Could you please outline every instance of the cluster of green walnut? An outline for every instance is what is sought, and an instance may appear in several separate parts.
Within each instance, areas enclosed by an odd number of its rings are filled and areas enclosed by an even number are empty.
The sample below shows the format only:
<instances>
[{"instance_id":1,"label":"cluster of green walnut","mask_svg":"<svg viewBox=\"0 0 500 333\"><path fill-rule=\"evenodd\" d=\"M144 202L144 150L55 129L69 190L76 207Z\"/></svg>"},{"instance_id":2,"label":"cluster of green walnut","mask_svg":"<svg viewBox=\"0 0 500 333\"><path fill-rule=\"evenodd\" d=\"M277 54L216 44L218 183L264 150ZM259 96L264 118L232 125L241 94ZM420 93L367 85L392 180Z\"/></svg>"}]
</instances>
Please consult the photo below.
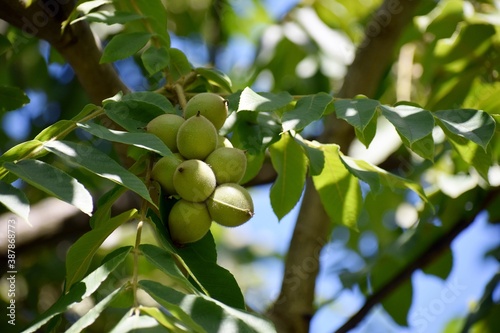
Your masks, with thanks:
<instances>
[{"instance_id":1,"label":"cluster of green walnut","mask_svg":"<svg viewBox=\"0 0 500 333\"><path fill-rule=\"evenodd\" d=\"M196 95L187 102L183 111L184 117L172 114L159 115L148 123L146 130L158 136L174 154L160 158L154 165L150 177L159 183L168 196L177 196L181 198L173 206L168 217L168 227L173 241L179 244L190 243L201 239L209 230L213 221L225 226L232 227L238 226L248 221L254 214L252 198L246 189L239 184L245 174L247 162L245 151L233 147L229 140L218 133L228 115L227 101L219 95L211 93L201 93Z\"/></svg>"}]
</instances>

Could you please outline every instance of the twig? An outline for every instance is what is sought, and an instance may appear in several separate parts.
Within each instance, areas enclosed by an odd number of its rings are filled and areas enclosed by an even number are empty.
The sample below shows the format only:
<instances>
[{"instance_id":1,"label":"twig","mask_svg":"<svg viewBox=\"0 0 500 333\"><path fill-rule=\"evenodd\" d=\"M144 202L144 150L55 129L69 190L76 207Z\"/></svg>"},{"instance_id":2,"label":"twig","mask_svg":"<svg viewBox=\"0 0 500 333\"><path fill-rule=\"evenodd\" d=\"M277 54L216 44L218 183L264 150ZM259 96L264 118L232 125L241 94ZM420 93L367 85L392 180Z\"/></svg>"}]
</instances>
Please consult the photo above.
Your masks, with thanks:
<instances>
[{"instance_id":1,"label":"twig","mask_svg":"<svg viewBox=\"0 0 500 333\"><path fill-rule=\"evenodd\" d=\"M182 109L184 110L187 102L186 99L182 85L181 85L178 83L177 82L174 86L175 90L176 91L179 103Z\"/></svg>"},{"instance_id":2,"label":"twig","mask_svg":"<svg viewBox=\"0 0 500 333\"><path fill-rule=\"evenodd\" d=\"M478 214L489 206L489 205L500 193L500 188L496 188L486 193L480 193L479 197L485 196L483 200L479 198L475 201L479 203L472 212L460 220L447 232L433 242L425 251L378 290L367 298L363 306L343 325L334 333L345 333L354 328L361 322L373 307L379 303L402 284L410 278L414 271L427 265L437 258L443 252L448 249L452 241L465 229L473 222Z\"/></svg>"}]
</instances>

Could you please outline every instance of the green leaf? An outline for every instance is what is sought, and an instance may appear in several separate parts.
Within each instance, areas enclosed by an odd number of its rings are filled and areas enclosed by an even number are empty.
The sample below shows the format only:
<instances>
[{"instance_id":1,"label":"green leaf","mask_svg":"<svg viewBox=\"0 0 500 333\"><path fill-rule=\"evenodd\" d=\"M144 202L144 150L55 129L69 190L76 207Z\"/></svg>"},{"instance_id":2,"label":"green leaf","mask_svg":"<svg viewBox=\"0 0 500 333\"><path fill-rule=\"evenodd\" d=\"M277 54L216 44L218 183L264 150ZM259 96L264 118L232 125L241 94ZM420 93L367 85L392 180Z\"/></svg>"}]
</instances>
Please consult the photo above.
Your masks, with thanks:
<instances>
[{"instance_id":1,"label":"green leaf","mask_svg":"<svg viewBox=\"0 0 500 333\"><path fill-rule=\"evenodd\" d=\"M466 66L463 62L471 64L472 60L465 62L463 58L481 59L479 56L489 51L489 45L491 45L493 36L495 36L496 32L495 26L490 24L459 24L457 27L459 31L454 38L438 40L435 47L434 52L437 61L441 62L447 66L458 69L462 69ZM456 62L461 64L457 66L459 64L453 64ZM459 5L457 2L455 5Z\"/></svg>"},{"instance_id":2,"label":"green leaf","mask_svg":"<svg viewBox=\"0 0 500 333\"><path fill-rule=\"evenodd\" d=\"M321 201L326 211L332 222L345 225L351 228L356 229L357 220L361 210L362 204L362 200L361 191L358 179L349 172L341 161L339 146L334 144L325 144L320 147L324 151L325 161L325 166L320 174L312 177L314 185L320 196Z\"/></svg>"},{"instance_id":3,"label":"green leaf","mask_svg":"<svg viewBox=\"0 0 500 333\"><path fill-rule=\"evenodd\" d=\"M173 289L154 281L143 280L139 282L139 286L149 294L159 303L167 308L172 304L176 304L186 313L199 325L211 333L218 332L219 327L231 327L233 331L244 332L257 332L268 333L276 331L271 323L257 316L231 307L216 300L214 300L202 295L188 295L180 293Z\"/></svg>"},{"instance_id":4,"label":"green leaf","mask_svg":"<svg viewBox=\"0 0 500 333\"><path fill-rule=\"evenodd\" d=\"M235 308L244 309L245 305L243 296L235 278L229 271L217 264L217 254L214 239L209 231L207 235L197 242L189 244L181 248L177 248L176 251L187 265L196 279L202 286L208 292L209 296Z\"/></svg>"},{"instance_id":5,"label":"green leaf","mask_svg":"<svg viewBox=\"0 0 500 333\"><path fill-rule=\"evenodd\" d=\"M165 3L161 1L139 0L135 0L130 6L131 11L139 11L147 18L141 22L144 28L143 29L148 31L151 30L155 32L156 36L166 47L170 47L170 41L169 34L167 28L167 14L168 12L165 7ZM115 4L119 2L120 1L115 1Z\"/></svg>"},{"instance_id":6,"label":"green leaf","mask_svg":"<svg viewBox=\"0 0 500 333\"><path fill-rule=\"evenodd\" d=\"M139 248L146 259L167 275L170 280L171 286L174 287L174 285L178 291L180 287L188 293L196 293L197 291L193 286L186 278L183 274L179 269L173 257L172 253L153 245L149 244L141 244Z\"/></svg>"},{"instance_id":7,"label":"green leaf","mask_svg":"<svg viewBox=\"0 0 500 333\"><path fill-rule=\"evenodd\" d=\"M434 127L434 118L430 112L421 108L409 105L400 105L393 107L382 105L381 107L382 113L393 125L396 129L399 135L403 138L403 142L408 143L411 150L413 143L431 135Z\"/></svg>"},{"instance_id":8,"label":"green leaf","mask_svg":"<svg viewBox=\"0 0 500 333\"><path fill-rule=\"evenodd\" d=\"M34 154L39 151L43 144L41 141L35 140L30 140L21 143L11 148L2 155L0 157L0 179L4 179L8 174L8 170L4 167L3 162L11 162L19 160L29 155ZM11 178L5 181L12 182L17 178L10 177ZM36 154L38 156L42 154Z\"/></svg>"},{"instance_id":9,"label":"green leaf","mask_svg":"<svg viewBox=\"0 0 500 333\"><path fill-rule=\"evenodd\" d=\"M488 175L489 167L493 164L491 150L489 147L486 152L482 147L474 142L467 139L461 136L455 134L449 131L447 127L441 127L446 135L448 140L452 145L455 150L462 159L469 165L475 168L482 177L486 180L488 179Z\"/></svg>"},{"instance_id":10,"label":"green leaf","mask_svg":"<svg viewBox=\"0 0 500 333\"><path fill-rule=\"evenodd\" d=\"M235 125L233 129L233 134L231 140L233 146L241 149L247 151L247 155L257 155L264 152L262 141L263 143L263 136L262 131L260 126L246 121L238 121Z\"/></svg>"},{"instance_id":11,"label":"green leaf","mask_svg":"<svg viewBox=\"0 0 500 333\"><path fill-rule=\"evenodd\" d=\"M132 311L127 312L117 325L113 329L108 332L111 333L126 333L130 332L137 333L141 332L154 333L165 333L165 329L152 317L148 316L143 316L133 313L133 309Z\"/></svg>"},{"instance_id":12,"label":"green leaf","mask_svg":"<svg viewBox=\"0 0 500 333\"><path fill-rule=\"evenodd\" d=\"M377 122L378 118L376 112L368 124L362 129L356 128L355 126L355 132L356 136L361 143L363 143L367 149L375 136L377 129Z\"/></svg>"},{"instance_id":13,"label":"green leaf","mask_svg":"<svg viewBox=\"0 0 500 333\"><path fill-rule=\"evenodd\" d=\"M397 324L401 326L408 326L407 316L411 306L413 293L413 289L411 284L411 280L408 280L399 286L389 295L380 302L384 308Z\"/></svg>"},{"instance_id":14,"label":"green leaf","mask_svg":"<svg viewBox=\"0 0 500 333\"><path fill-rule=\"evenodd\" d=\"M168 50L164 47L157 48L156 46L151 46L144 51L141 56L141 59L143 63L144 67L149 74L152 75L163 70L169 66L170 60Z\"/></svg>"},{"instance_id":15,"label":"green leaf","mask_svg":"<svg viewBox=\"0 0 500 333\"><path fill-rule=\"evenodd\" d=\"M31 226L29 222L29 217L30 207L29 202L25 194L20 190L10 184L0 181L0 202L8 209L15 214L21 217Z\"/></svg>"},{"instance_id":16,"label":"green leaf","mask_svg":"<svg viewBox=\"0 0 500 333\"><path fill-rule=\"evenodd\" d=\"M0 34L0 56L2 55L9 50L12 46L12 45L9 40L6 36Z\"/></svg>"},{"instance_id":17,"label":"green leaf","mask_svg":"<svg viewBox=\"0 0 500 333\"><path fill-rule=\"evenodd\" d=\"M170 77L172 81L176 81L188 74L192 71L192 67L188 60L186 56L181 50L174 48L170 48L169 51L170 58L169 73Z\"/></svg>"},{"instance_id":18,"label":"green leaf","mask_svg":"<svg viewBox=\"0 0 500 333\"><path fill-rule=\"evenodd\" d=\"M245 174L240 182L242 184L244 184L251 180L256 176L258 175L261 169L265 159L265 153L260 151L257 151L251 154L248 150L246 154L247 160L247 166L245 172Z\"/></svg>"},{"instance_id":19,"label":"green leaf","mask_svg":"<svg viewBox=\"0 0 500 333\"><path fill-rule=\"evenodd\" d=\"M369 185L372 191L376 193L380 191L382 185L392 189L404 189L402 190L410 189L420 196L420 198L425 202L429 202L421 185L410 180L396 176L382 169L363 160L354 159L345 155L341 155L341 160L349 172Z\"/></svg>"},{"instance_id":20,"label":"green leaf","mask_svg":"<svg viewBox=\"0 0 500 333\"><path fill-rule=\"evenodd\" d=\"M500 272L497 272L486 285L482 295L472 311L468 315L466 320L462 328L461 333L472 332L476 333L483 332L495 332L498 327L498 317L500 314L500 306L495 298L495 294L500 284Z\"/></svg>"},{"instance_id":21,"label":"green leaf","mask_svg":"<svg viewBox=\"0 0 500 333\"><path fill-rule=\"evenodd\" d=\"M143 48L152 36L151 33L145 32L133 32L131 33L121 33L113 37L106 46L104 50L101 58L100 63L105 63L112 62L123 59L133 55Z\"/></svg>"},{"instance_id":22,"label":"green leaf","mask_svg":"<svg viewBox=\"0 0 500 333\"><path fill-rule=\"evenodd\" d=\"M322 92L317 94L301 98L296 104L294 109L284 113L282 117L283 131L287 131L291 130L300 131L308 125L313 122L320 119L325 110L332 101L333 97L326 93Z\"/></svg>"},{"instance_id":23,"label":"green leaf","mask_svg":"<svg viewBox=\"0 0 500 333\"><path fill-rule=\"evenodd\" d=\"M93 115L96 117L100 114L103 113L102 107L94 105L95 104L86 104L80 112L71 119L75 122L86 120L95 112L97 112Z\"/></svg>"},{"instance_id":24,"label":"green leaf","mask_svg":"<svg viewBox=\"0 0 500 333\"><path fill-rule=\"evenodd\" d=\"M308 163L309 167L309 171L312 176L319 175L322 171L325 165L325 156L320 144L316 142L312 142L304 139L297 135L294 139L303 147L309 161Z\"/></svg>"},{"instance_id":25,"label":"green leaf","mask_svg":"<svg viewBox=\"0 0 500 333\"><path fill-rule=\"evenodd\" d=\"M137 211L136 209L132 209L112 218L105 223L101 223L98 227L86 233L77 240L68 250L66 258L66 291L68 290L84 276L88 269L95 253L107 237L122 224L136 217Z\"/></svg>"},{"instance_id":26,"label":"green leaf","mask_svg":"<svg viewBox=\"0 0 500 333\"><path fill-rule=\"evenodd\" d=\"M151 105L156 106L164 112L162 113L176 113L175 109L171 102L164 96L158 93L153 92L149 91L142 91L138 92L134 92L127 94L122 97L121 101L133 101L144 102ZM153 112L150 111L149 113L154 114L159 114L157 115L163 114L158 110L148 106L148 108L151 108ZM133 109L135 108L133 104L129 105Z\"/></svg>"},{"instance_id":27,"label":"green leaf","mask_svg":"<svg viewBox=\"0 0 500 333\"><path fill-rule=\"evenodd\" d=\"M19 160L29 155L35 153L33 152L43 146L43 142L36 140L30 140L21 143L11 148L4 153L0 157L0 163L7 162L11 162Z\"/></svg>"},{"instance_id":28,"label":"green leaf","mask_svg":"<svg viewBox=\"0 0 500 333\"><path fill-rule=\"evenodd\" d=\"M86 214L91 215L93 207L93 201L92 196L80 182L61 170L41 161L28 159L13 163L9 162L4 164L5 168L33 186L51 195L76 207Z\"/></svg>"},{"instance_id":29,"label":"green leaf","mask_svg":"<svg viewBox=\"0 0 500 333\"><path fill-rule=\"evenodd\" d=\"M94 212L89 222L91 228L98 227L100 224L105 223L111 218L111 208L117 199L126 192L127 189L119 185L117 185L100 197L97 204L97 208Z\"/></svg>"},{"instance_id":30,"label":"green leaf","mask_svg":"<svg viewBox=\"0 0 500 333\"><path fill-rule=\"evenodd\" d=\"M136 13L125 12L115 11L108 11L105 10L101 11L93 12L82 16L76 19L71 22L73 24L79 21L84 20L89 22L93 22L104 23L108 25L117 24L124 24L133 21L139 20L143 18L143 16Z\"/></svg>"},{"instance_id":31,"label":"green leaf","mask_svg":"<svg viewBox=\"0 0 500 333\"><path fill-rule=\"evenodd\" d=\"M410 147L411 150L420 156L428 160L433 161L434 159L434 151L435 147L434 140L432 134L430 134L425 137L412 143L411 146L406 139L402 140L406 146Z\"/></svg>"},{"instance_id":32,"label":"green leaf","mask_svg":"<svg viewBox=\"0 0 500 333\"><path fill-rule=\"evenodd\" d=\"M112 120L130 132L143 132L149 121L156 117L165 113L161 108L154 104L138 100L124 100L116 102L107 102L104 107L106 115Z\"/></svg>"},{"instance_id":33,"label":"green leaf","mask_svg":"<svg viewBox=\"0 0 500 333\"><path fill-rule=\"evenodd\" d=\"M207 68L199 67L194 69L198 74L204 78L211 84L217 85L229 93L233 92L232 91L232 83L229 77L224 73L214 68Z\"/></svg>"},{"instance_id":34,"label":"green leaf","mask_svg":"<svg viewBox=\"0 0 500 333\"><path fill-rule=\"evenodd\" d=\"M476 81L480 67L472 66L463 70L458 70L454 73L450 73L436 82L431 83L433 84L432 94L428 99L426 105L428 108L436 110L447 108L451 105L460 105L465 99L471 89L473 81ZM462 62L457 62L457 64L463 63L464 64L471 64L467 61ZM436 60L433 56L432 61Z\"/></svg>"},{"instance_id":35,"label":"green leaf","mask_svg":"<svg viewBox=\"0 0 500 333\"><path fill-rule=\"evenodd\" d=\"M167 237L168 232L166 226L158 216L150 209L147 210L147 216L155 227L155 233L161 246L169 252L172 253L176 253L175 247L172 243ZM162 200L163 203L170 203L170 200ZM162 207L162 204L159 205ZM170 208L171 210L171 205Z\"/></svg>"},{"instance_id":36,"label":"green leaf","mask_svg":"<svg viewBox=\"0 0 500 333\"><path fill-rule=\"evenodd\" d=\"M492 117L487 113L480 110L466 109L457 109L453 110L447 110L437 111L432 114L439 120L441 127L445 127L449 131L459 136L469 139L482 147L486 151L487 147L495 132L496 123Z\"/></svg>"},{"instance_id":37,"label":"green leaf","mask_svg":"<svg viewBox=\"0 0 500 333\"><path fill-rule=\"evenodd\" d=\"M82 332L86 328L91 325L110 304L113 300L117 298L124 288L123 285L112 292L108 294L105 298L95 305L86 313L75 322L69 329L64 332L66 333L75 333Z\"/></svg>"},{"instance_id":38,"label":"green leaf","mask_svg":"<svg viewBox=\"0 0 500 333\"><path fill-rule=\"evenodd\" d=\"M30 102L30 100L23 90L17 87L4 86L0 86L0 113L7 111L15 110L20 108Z\"/></svg>"},{"instance_id":39,"label":"green leaf","mask_svg":"<svg viewBox=\"0 0 500 333\"><path fill-rule=\"evenodd\" d=\"M294 98L287 92L280 92L279 94L265 93L260 93L258 94L249 88L247 86L241 93L238 107L237 111L255 111L259 112L264 111L274 111L279 110L283 108L289 104Z\"/></svg>"},{"instance_id":40,"label":"green leaf","mask_svg":"<svg viewBox=\"0 0 500 333\"><path fill-rule=\"evenodd\" d=\"M282 130L281 126L273 116L273 115L267 112L261 112L242 111L238 112L238 119L233 129L233 133L231 140L234 146L246 150L250 154L256 155L264 151L272 143L279 140Z\"/></svg>"},{"instance_id":41,"label":"green leaf","mask_svg":"<svg viewBox=\"0 0 500 333\"><path fill-rule=\"evenodd\" d=\"M408 279L400 285L381 301L382 306L398 325L404 326L408 326L407 316L411 306L413 293L413 287L412 289L411 279ZM371 280L373 285L376 285L373 290L378 290L378 284L377 280L379 275L385 274L394 268L391 262L387 261L385 265L381 266L377 266L376 270L370 275L372 276Z\"/></svg>"},{"instance_id":42,"label":"green leaf","mask_svg":"<svg viewBox=\"0 0 500 333\"><path fill-rule=\"evenodd\" d=\"M270 146L269 150L273 167L277 171L278 176L271 188L270 194L271 204L276 215L280 220L293 209L299 200L304 188L307 170L307 159L302 148L287 131L285 132L279 141Z\"/></svg>"},{"instance_id":43,"label":"green leaf","mask_svg":"<svg viewBox=\"0 0 500 333\"><path fill-rule=\"evenodd\" d=\"M334 103L335 112L337 117L346 121L356 129L361 132L367 127L374 117L377 109L380 105L380 101L364 98L358 98L360 99L340 100L336 100Z\"/></svg>"},{"instance_id":44,"label":"green leaf","mask_svg":"<svg viewBox=\"0 0 500 333\"><path fill-rule=\"evenodd\" d=\"M453 267L453 255L452 251L448 247L448 249L436 259L435 259L428 265L422 268L425 274L431 274L440 278L444 280L448 277Z\"/></svg>"},{"instance_id":45,"label":"green leaf","mask_svg":"<svg viewBox=\"0 0 500 333\"><path fill-rule=\"evenodd\" d=\"M34 139L42 142L51 140L55 138L59 139L63 139L69 132L75 129L76 125L75 121L71 120L60 120L55 123L43 129L40 133L36 135Z\"/></svg>"},{"instance_id":46,"label":"green leaf","mask_svg":"<svg viewBox=\"0 0 500 333\"><path fill-rule=\"evenodd\" d=\"M83 129L89 133L95 136L109 141L122 143L135 146L141 148L154 152L163 156L173 155L168 147L155 135L150 133L133 133L122 131L112 130L92 122L88 122L86 123L77 123L78 127Z\"/></svg>"},{"instance_id":47,"label":"green leaf","mask_svg":"<svg viewBox=\"0 0 500 333\"><path fill-rule=\"evenodd\" d=\"M190 328L188 332L195 333L206 333L206 331L194 322L180 307L172 305L168 305L167 311L173 316L168 315L157 307L147 307L141 306L140 309L141 313L145 314L154 318L163 326L167 328L168 332L179 333L185 333L186 331L184 327ZM177 319L182 316L183 320Z\"/></svg>"},{"instance_id":48,"label":"green leaf","mask_svg":"<svg viewBox=\"0 0 500 333\"><path fill-rule=\"evenodd\" d=\"M107 155L99 150L89 145L67 141L51 141L44 143L44 148L49 151L72 163L76 164L101 177L110 180L127 188L138 194L149 202L155 205L150 197L149 192L144 183L136 176L124 168L117 162Z\"/></svg>"},{"instance_id":49,"label":"green leaf","mask_svg":"<svg viewBox=\"0 0 500 333\"><path fill-rule=\"evenodd\" d=\"M101 284L125 259L133 247L129 246L130 247L123 247L116 250L107 257L110 258L82 280L74 285L68 292L64 294L46 311L37 318L31 326L23 331L23 333L31 333L36 331L51 319L67 310L68 308L93 294Z\"/></svg>"},{"instance_id":50,"label":"green leaf","mask_svg":"<svg viewBox=\"0 0 500 333\"><path fill-rule=\"evenodd\" d=\"M79 13L83 14L87 14L95 10L104 5L108 5L112 3L112 0L89 0L89 1L82 2L84 1L78 1L77 10Z\"/></svg>"}]
</instances>

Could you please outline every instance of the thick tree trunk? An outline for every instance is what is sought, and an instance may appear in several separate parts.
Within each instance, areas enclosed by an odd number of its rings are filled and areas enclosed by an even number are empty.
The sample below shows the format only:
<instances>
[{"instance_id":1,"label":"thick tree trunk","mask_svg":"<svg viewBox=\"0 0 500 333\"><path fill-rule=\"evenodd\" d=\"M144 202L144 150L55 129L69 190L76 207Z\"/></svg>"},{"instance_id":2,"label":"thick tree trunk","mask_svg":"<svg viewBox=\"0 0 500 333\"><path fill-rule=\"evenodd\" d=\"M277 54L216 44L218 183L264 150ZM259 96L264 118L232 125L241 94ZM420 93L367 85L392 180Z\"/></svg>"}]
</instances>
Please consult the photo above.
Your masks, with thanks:
<instances>
[{"instance_id":1,"label":"thick tree trunk","mask_svg":"<svg viewBox=\"0 0 500 333\"><path fill-rule=\"evenodd\" d=\"M314 314L314 297L316 278L320 268L319 259L320 251L329 238L330 220L324 210L311 180L308 180L303 201L293 234L285 264L285 271L280 294L277 300L268 312L279 332L288 333L302 333L309 332L310 320ZM348 98L361 94L373 97L385 72L395 56L395 51L400 35L404 28L410 21L416 8L421 1L403 1L385 0L368 24L365 33L365 40L358 49L355 58L346 75L343 86L338 96ZM341 149L345 152L354 138L354 130L351 126L332 115L326 119L325 131L318 140L322 142L334 142L340 145Z\"/></svg>"}]
</instances>

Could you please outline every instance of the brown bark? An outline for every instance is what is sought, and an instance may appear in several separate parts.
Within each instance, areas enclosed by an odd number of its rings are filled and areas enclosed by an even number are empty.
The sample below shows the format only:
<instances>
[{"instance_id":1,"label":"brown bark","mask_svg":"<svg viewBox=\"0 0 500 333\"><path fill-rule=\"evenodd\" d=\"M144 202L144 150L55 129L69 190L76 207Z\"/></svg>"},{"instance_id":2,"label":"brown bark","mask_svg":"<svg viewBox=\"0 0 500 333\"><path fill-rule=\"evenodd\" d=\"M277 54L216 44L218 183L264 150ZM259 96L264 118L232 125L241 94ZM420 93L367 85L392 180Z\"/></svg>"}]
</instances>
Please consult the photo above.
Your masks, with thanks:
<instances>
[{"instance_id":1,"label":"brown bark","mask_svg":"<svg viewBox=\"0 0 500 333\"><path fill-rule=\"evenodd\" d=\"M34 37L46 40L68 61L89 97L94 104L100 105L103 99L113 96L119 91L128 92L127 88L120 79L111 64L99 64L101 51L87 22L82 20L73 25L69 25L63 30L63 23L69 16L75 5L75 1L68 0L34 1L32 5L26 8L18 1L0 0L0 18L20 29L25 38Z\"/></svg>"},{"instance_id":2,"label":"brown bark","mask_svg":"<svg viewBox=\"0 0 500 333\"><path fill-rule=\"evenodd\" d=\"M314 295L316 279L319 269L319 253L329 238L328 231L331 222L323 208L312 182L308 180L303 201L293 234L285 264L285 271L280 294L274 305L269 309L268 314L275 324L279 332L296 333L304 333L309 331L310 320L314 314ZM347 73L341 90L338 95L347 98L360 94L373 97L379 85L388 66L392 63L399 36L410 20L419 1L403 1L385 0L368 24L365 33L365 40L358 49L354 60ZM332 114L326 120L325 131L319 139L320 142L334 142L340 145L342 150L346 152L355 135L353 128L345 122L339 120ZM310 271L305 274L298 268L310 267ZM393 6L396 2L400 6Z\"/></svg>"}]
</instances>

